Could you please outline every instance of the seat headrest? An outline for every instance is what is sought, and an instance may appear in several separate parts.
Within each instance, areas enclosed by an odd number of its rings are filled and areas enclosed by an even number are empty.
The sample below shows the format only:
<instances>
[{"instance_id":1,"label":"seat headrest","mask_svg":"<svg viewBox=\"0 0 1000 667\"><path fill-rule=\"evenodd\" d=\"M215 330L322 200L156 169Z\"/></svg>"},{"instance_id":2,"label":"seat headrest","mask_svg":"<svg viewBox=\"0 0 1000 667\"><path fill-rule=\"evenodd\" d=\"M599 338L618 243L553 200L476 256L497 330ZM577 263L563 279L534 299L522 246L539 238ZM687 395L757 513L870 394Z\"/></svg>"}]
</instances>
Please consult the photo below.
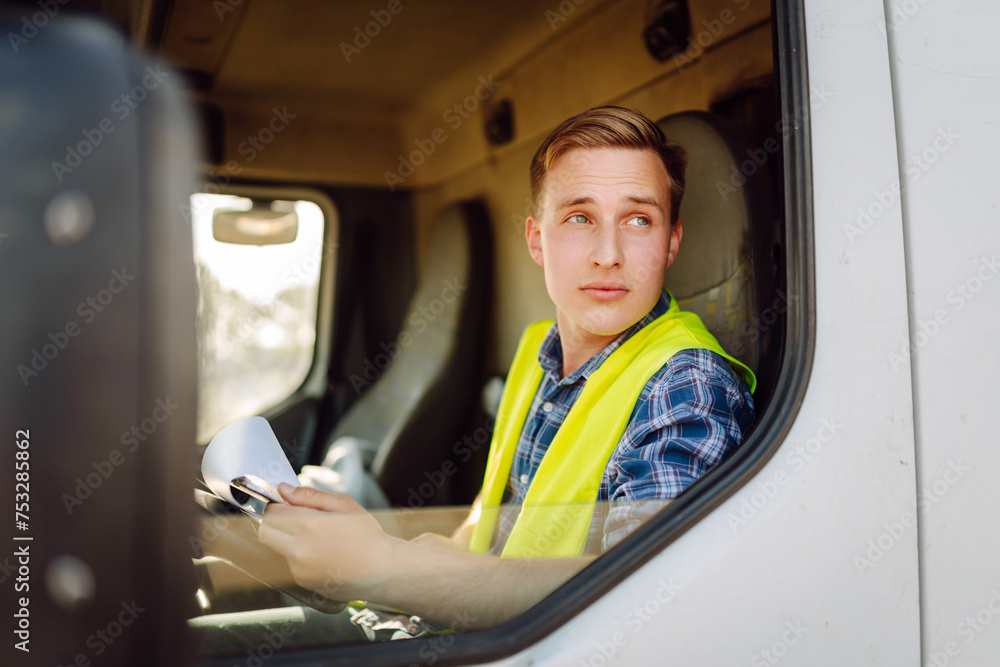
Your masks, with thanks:
<instances>
[{"instance_id":1,"label":"seat headrest","mask_svg":"<svg viewBox=\"0 0 1000 667\"><path fill-rule=\"evenodd\" d=\"M681 308L697 313L726 350L757 371L761 353L757 327L764 309L773 299L776 276L773 255L778 241L775 193L767 162L781 145L776 140L761 147L751 148L738 129L727 121L707 112L689 111L666 117L658 123L669 141L678 143L687 150L689 158L685 192L679 212L683 227L683 236L677 260L666 272L664 283L678 301Z\"/></svg>"},{"instance_id":2,"label":"seat headrest","mask_svg":"<svg viewBox=\"0 0 1000 667\"><path fill-rule=\"evenodd\" d=\"M691 111L668 116L657 123L670 142L679 144L687 150L689 158L685 192L679 212L684 232L679 254L674 264L666 273L665 283L679 301L704 292L729 280L749 255L750 204L741 181L740 161L748 156L738 153L738 141L732 128L723 120L707 112ZM750 162L754 169L764 168Z\"/></svg>"}]
</instances>

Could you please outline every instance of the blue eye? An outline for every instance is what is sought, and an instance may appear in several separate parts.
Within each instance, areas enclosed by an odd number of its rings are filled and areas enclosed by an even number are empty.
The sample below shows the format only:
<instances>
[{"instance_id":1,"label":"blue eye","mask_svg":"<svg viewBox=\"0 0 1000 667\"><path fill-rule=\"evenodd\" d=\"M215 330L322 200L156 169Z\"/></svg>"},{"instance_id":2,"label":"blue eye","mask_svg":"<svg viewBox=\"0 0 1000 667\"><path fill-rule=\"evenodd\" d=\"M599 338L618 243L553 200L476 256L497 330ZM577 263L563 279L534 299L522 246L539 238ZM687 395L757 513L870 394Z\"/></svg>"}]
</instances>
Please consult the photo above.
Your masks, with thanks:
<instances>
[{"instance_id":1,"label":"blue eye","mask_svg":"<svg viewBox=\"0 0 1000 667\"><path fill-rule=\"evenodd\" d=\"M586 216L580 214L576 214L569 217L568 220L570 222L574 222L584 224L588 222Z\"/></svg>"},{"instance_id":2,"label":"blue eye","mask_svg":"<svg viewBox=\"0 0 1000 667\"><path fill-rule=\"evenodd\" d=\"M626 224L633 226L640 226L645 227L651 224L649 219L641 216L637 216L629 220Z\"/></svg>"}]
</instances>

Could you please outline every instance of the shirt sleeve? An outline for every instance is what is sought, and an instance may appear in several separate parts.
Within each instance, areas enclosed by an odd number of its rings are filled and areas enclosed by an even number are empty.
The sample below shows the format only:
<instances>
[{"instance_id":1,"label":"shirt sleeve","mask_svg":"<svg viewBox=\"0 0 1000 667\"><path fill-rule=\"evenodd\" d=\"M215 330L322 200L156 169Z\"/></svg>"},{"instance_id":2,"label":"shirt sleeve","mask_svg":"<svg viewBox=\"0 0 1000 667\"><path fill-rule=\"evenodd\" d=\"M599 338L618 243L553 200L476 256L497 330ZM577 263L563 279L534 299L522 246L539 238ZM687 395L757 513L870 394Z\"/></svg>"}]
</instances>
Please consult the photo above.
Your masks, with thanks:
<instances>
[{"instance_id":1,"label":"shirt sleeve","mask_svg":"<svg viewBox=\"0 0 1000 667\"><path fill-rule=\"evenodd\" d=\"M608 549L630 533L740 444L753 422L754 413L753 400L748 388L721 356L706 350L689 350L677 354L651 379L641 395L632 418L605 471L608 505L603 531L602 550Z\"/></svg>"}]
</instances>

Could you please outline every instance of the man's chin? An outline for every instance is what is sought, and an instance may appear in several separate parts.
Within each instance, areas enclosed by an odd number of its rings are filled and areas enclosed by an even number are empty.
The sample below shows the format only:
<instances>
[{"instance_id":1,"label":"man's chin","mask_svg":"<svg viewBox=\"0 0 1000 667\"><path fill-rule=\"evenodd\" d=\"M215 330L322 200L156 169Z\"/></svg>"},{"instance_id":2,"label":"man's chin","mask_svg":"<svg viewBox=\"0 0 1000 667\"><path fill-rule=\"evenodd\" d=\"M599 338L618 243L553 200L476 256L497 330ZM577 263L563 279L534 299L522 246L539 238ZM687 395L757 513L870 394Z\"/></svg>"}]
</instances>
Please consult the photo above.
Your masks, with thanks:
<instances>
[{"instance_id":1,"label":"man's chin","mask_svg":"<svg viewBox=\"0 0 1000 667\"><path fill-rule=\"evenodd\" d=\"M583 312L581 317L575 320L582 331L594 336L607 337L616 336L641 319L645 312L641 313L633 312L634 308L627 308L628 304L617 302L611 302L596 305L592 305Z\"/></svg>"}]
</instances>

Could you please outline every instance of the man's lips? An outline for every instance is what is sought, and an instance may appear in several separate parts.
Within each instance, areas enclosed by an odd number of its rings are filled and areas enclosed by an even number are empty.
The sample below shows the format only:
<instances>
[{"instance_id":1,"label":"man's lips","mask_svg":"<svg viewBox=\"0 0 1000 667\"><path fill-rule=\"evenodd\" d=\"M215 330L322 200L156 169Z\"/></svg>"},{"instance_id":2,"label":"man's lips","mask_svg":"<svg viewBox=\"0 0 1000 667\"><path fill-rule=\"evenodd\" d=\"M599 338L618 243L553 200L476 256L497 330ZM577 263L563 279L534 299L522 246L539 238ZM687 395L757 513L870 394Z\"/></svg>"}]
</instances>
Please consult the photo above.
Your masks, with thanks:
<instances>
[{"instance_id":1,"label":"man's lips","mask_svg":"<svg viewBox=\"0 0 1000 667\"><path fill-rule=\"evenodd\" d=\"M612 300L621 298L627 295L629 291L624 285L616 283L592 283L582 287L581 290L591 297L600 300Z\"/></svg>"}]
</instances>

